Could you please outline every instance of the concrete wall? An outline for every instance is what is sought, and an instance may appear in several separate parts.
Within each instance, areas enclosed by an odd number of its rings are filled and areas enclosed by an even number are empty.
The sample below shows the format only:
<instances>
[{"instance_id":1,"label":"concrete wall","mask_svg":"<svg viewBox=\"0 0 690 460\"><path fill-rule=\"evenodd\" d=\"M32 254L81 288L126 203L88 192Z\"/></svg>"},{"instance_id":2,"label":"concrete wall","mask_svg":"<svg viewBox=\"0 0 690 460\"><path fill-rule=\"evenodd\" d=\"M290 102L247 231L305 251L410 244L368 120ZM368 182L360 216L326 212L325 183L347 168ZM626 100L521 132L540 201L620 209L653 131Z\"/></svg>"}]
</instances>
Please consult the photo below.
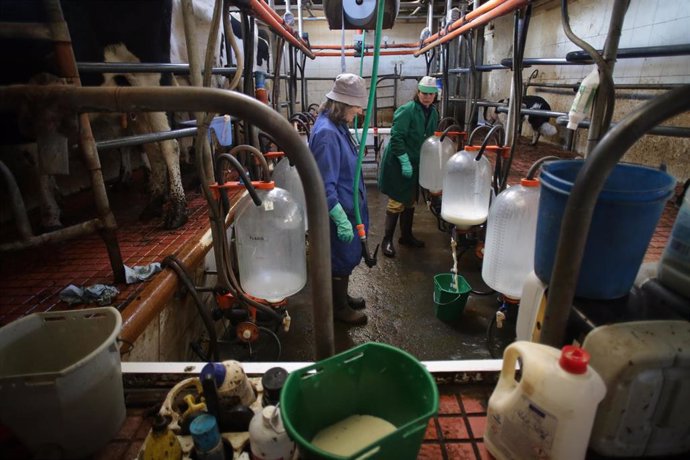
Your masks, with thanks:
<instances>
[{"instance_id":1,"label":"concrete wall","mask_svg":"<svg viewBox=\"0 0 690 460\"><path fill-rule=\"evenodd\" d=\"M341 58L337 57L318 57L314 60L307 59L305 70L305 75L310 78L328 78L328 81L309 81L308 88L308 97L309 103L322 103L325 99L325 94L330 90L333 81L338 74L342 73ZM404 77L417 77L426 75L426 63L423 56L416 58L411 55L381 56L379 60L378 75L393 74L397 65L398 72ZM394 95L392 88L382 88L393 83L389 80L382 82L377 94L379 98L378 104L382 106L398 106L408 101L414 96L417 83L417 78L409 78L399 82L397 96L394 102L390 96ZM383 30L382 47L384 40L389 44L418 42L420 33L425 24L424 22L400 22L395 25L393 29ZM323 21L308 21L304 23L304 31L308 33L311 45L340 45L342 40L342 32L338 30L329 30L327 22ZM360 74L360 57L345 57L345 72ZM373 57L367 56L364 60L363 69L361 73L365 78L371 76ZM354 45L355 30L345 30L345 45ZM374 45L374 31L368 31L365 38L365 46ZM386 120L390 124L393 110L390 110Z\"/></svg>"},{"instance_id":2,"label":"concrete wall","mask_svg":"<svg viewBox=\"0 0 690 460\"><path fill-rule=\"evenodd\" d=\"M626 14L619 48L690 44L690 9L686 0L632 0ZM538 58L564 58L567 52L580 50L565 37L561 21L560 1L548 1L537 5L533 11L526 44L525 57ZM690 56L677 57L621 59L616 62L613 76L615 84L647 83L690 83ZM656 166L663 162L668 164L670 172L680 181L690 177L690 143L688 139L654 136L645 136L627 152L624 160ZM569 2L570 23L574 33L598 49L602 49L606 39L613 1L578 0ZM502 58L512 57L512 39L513 19L511 15L494 21L493 26L485 29L485 63L498 63ZM534 66L523 71L525 80L535 68L539 70L539 76L532 82L578 83L593 69L594 65L580 66ZM490 101L509 96L511 72L507 70L499 70L484 74L482 96ZM618 90L613 121L618 121L641 104L662 91ZM568 112L574 95L572 91L530 88L527 93L539 95L548 100L554 111ZM579 153L584 153L586 149L587 130L579 130L576 146ZM665 125L690 126L690 116L686 114L665 122ZM557 143L562 141L555 137L541 140ZM529 126L524 124L523 135L531 134ZM559 126L559 137L564 136L565 128Z\"/></svg>"}]
</instances>

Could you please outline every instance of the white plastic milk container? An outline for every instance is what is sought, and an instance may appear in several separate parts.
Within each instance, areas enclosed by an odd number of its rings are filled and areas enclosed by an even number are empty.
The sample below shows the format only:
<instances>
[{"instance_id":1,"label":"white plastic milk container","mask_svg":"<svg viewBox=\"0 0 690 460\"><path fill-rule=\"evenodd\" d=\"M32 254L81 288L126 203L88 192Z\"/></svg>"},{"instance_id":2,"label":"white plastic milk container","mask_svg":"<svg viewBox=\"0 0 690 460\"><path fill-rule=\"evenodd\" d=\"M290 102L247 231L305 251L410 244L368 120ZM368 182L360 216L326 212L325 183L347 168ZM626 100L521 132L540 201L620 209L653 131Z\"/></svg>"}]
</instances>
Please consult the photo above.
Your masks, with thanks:
<instances>
[{"instance_id":1,"label":"white plastic milk container","mask_svg":"<svg viewBox=\"0 0 690 460\"><path fill-rule=\"evenodd\" d=\"M519 340L507 347L504 354L503 365L499 381L489 400L487 415L487 424L484 441L487 448L498 460L509 459L517 460L538 459L572 460L585 458L597 406L606 393L606 387L600 376L588 364L589 356L585 350L575 346L565 346L562 351L545 345ZM519 381L515 378L516 360L521 359L521 377Z\"/></svg>"}]
</instances>

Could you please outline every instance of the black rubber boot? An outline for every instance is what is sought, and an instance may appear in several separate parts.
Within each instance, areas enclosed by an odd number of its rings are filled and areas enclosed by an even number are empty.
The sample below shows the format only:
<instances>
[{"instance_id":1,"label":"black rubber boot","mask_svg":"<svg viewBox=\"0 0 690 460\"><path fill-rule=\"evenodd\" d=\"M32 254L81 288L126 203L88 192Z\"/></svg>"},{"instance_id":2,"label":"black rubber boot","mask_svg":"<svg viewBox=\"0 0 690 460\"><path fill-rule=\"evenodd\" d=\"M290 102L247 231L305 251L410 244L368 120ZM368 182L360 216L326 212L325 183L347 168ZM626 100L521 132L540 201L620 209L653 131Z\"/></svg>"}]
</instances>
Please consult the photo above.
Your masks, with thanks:
<instances>
[{"instance_id":1,"label":"black rubber boot","mask_svg":"<svg viewBox=\"0 0 690 460\"><path fill-rule=\"evenodd\" d=\"M397 223L399 215L399 213L393 213L387 210L386 214L385 229L384 237L381 244L382 251L385 256L390 257L395 257L396 252L393 243L393 237Z\"/></svg>"},{"instance_id":2,"label":"black rubber boot","mask_svg":"<svg viewBox=\"0 0 690 460\"><path fill-rule=\"evenodd\" d=\"M348 304L352 309L357 310L361 310L365 308L366 306L366 302L364 298L360 297L351 297L348 293L347 298Z\"/></svg>"},{"instance_id":3,"label":"black rubber boot","mask_svg":"<svg viewBox=\"0 0 690 460\"><path fill-rule=\"evenodd\" d=\"M401 236L397 242L402 245L418 248L422 248L426 245L424 242L415 238L412 233L412 227L414 216L414 208L406 208L401 214L400 220Z\"/></svg>"},{"instance_id":4,"label":"black rubber boot","mask_svg":"<svg viewBox=\"0 0 690 460\"><path fill-rule=\"evenodd\" d=\"M367 323L367 316L363 312L355 310L348 305L348 297L347 292L349 277L332 277L333 297L334 312L333 313L335 320L352 325L363 325Z\"/></svg>"}]
</instances>

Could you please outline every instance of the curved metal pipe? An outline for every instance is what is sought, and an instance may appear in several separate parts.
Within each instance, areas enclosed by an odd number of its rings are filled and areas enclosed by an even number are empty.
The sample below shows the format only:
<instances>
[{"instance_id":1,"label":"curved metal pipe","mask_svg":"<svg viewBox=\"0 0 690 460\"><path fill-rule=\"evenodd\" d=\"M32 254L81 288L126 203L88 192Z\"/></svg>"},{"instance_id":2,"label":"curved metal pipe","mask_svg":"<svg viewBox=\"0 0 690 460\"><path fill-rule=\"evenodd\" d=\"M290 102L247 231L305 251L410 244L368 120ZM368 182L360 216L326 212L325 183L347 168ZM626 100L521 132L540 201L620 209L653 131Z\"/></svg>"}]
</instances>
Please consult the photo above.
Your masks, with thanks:
<instances>
[{"instance_id":1,"label":"curved metal pipe","mask_svg":"<svg viewBox=\"0 0 690 460\"><path fill-rule=\"evenodd\" d=\"M9 87L0 87L0 110L11 110L28 101L45 105L55 103L66 108L81 112L107 111L122 112L151 111L205 111L228 114L248 120L273 136L296 166L304 188L309 222L315 225L310 230L310 249L309 253L310 277L314 315L315 353L317 361L334 354L334 342L329 228L325 192L318 168L309 149L285 118L254 98L234 92L205 88L162 87L78 88L66 86L38 86L18 85Z\"/></svg>"},{"instance_id":2,"label":"curved metal pipe","mask_svg":"<svg viewBox=\"0 0 690 460\"><path fill-rule=\"evenodd\" d=\"M223 153L217 157L216 162L218 162L221 160L226 160L230 162L234 167L236 171L239 175L246 189L253 201L256 206L260 206L262 202L261 198L259 197L246 172L242 166L236 158L231 154L227 153Z\"/></svg>"},{"instance_id":3,"label":"curved metal pipe","mask_svg":"<svg viewBox=\"0 0 690 460\"><path fill-rule=\"evenodd\" d=\"M262 167L264 180L267 181L271 174L268 164L264 156L259 149L253 146L244 144L242 145L238 145L229 151L229 155L236 156L238 152L246 151L252 154Z\"/></svg>"},{"instance_id":4,"label":"curved metal pipe","mask_svg":"<svg viewBox=\"0 0 690 460\"><path fill-rule=\"evenodd\" d=\"M574 296L590 225L596 202L607 178L615 166L625 153L639 138L656 125L676 115L690 110L690 84L668 92L644 104L631 113L605 135L587 158L574 183L564 211L554 264L540 342L557 347L563 346L567 323Z\"/></svg>"},{"instance_id":5,"label":"curved metal pipe","mask_svg":"<svg viewBox=\"0 0 690 460\"><path fill-rule=\"evenodd\" d=\"M451 32L436 40L431 42L427 45L414 53L415 57L425 53L439 45L447 42L468 31L472 30L477 27L484 25L492 20L507 14L528 4L528 0L506 0L508 1L502 2L486 13L476 16L474 20L467 22L468 15L458 20L463 24L459 27Z\"/></svg>"}]
</instances>

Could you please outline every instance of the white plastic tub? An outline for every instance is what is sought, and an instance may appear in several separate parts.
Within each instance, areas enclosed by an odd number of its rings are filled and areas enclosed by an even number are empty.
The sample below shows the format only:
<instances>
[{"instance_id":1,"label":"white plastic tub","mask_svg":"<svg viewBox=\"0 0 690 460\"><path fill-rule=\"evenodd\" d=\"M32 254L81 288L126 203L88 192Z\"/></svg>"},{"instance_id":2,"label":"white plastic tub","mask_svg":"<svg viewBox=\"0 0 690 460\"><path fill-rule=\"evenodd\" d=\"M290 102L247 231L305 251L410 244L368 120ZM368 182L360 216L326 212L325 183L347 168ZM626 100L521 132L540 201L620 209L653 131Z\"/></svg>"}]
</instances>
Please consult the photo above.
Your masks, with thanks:
<instances>
[{"instance_id":1,"label":"white plastic tub","mask_svg":"<svg viewBox=\"0 0 690 460\"><path fill-rule=\"evenodd\" d=\"M81 458L92 454L100 449L117 433L125 418L125 410L119 351L115 340L123 324L119 312L110 306L90 309L32 314L0 328L0 422L10 428L37 457L64 458Z\"/></svg>"}]
</instances>

